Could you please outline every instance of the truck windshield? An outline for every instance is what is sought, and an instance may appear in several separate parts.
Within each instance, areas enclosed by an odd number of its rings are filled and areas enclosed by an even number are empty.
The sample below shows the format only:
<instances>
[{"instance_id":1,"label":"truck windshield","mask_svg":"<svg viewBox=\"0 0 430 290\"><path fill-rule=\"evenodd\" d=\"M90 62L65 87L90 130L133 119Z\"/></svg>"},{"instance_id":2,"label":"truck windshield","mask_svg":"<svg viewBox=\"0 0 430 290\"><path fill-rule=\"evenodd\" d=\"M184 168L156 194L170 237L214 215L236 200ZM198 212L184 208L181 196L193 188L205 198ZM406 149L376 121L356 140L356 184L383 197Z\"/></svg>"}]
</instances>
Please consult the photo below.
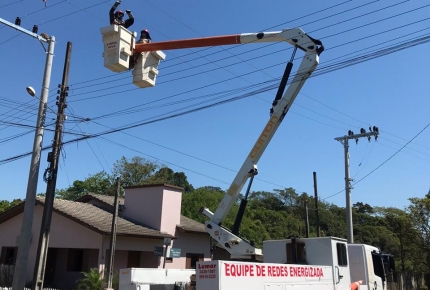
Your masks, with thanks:
<instances>
[{"instance_id":1,"label":"truck windshield","mask_svg":"<svg viewBox=\"0 0 430 290\"><path fill-rule=\"evenodd\" d=\"M377 253L372 252L372 257L374 272L374 274L380 277L381 277L382 281L385 281L385 274L383 262L381 255Z\"/></svg>"}]
</instances>

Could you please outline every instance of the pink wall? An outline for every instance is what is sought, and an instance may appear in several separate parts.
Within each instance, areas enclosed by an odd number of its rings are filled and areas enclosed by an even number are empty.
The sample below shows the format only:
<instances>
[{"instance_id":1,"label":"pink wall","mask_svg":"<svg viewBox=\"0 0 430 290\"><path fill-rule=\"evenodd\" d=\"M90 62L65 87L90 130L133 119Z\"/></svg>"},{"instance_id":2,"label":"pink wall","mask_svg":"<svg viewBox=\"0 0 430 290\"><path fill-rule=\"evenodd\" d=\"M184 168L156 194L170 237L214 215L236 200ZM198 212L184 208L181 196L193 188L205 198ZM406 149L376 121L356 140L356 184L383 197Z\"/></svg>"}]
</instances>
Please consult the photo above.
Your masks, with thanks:
<instances>
[{"instance_id":1,"label":"pink wall","mask_svg":"<svg viewBox=\"0 0 430 290\"><path fill-rule=\"evenodd\" d=\"M124 216L143 223L157 230L174 235L176 228L176 226L180 224L180 217L182 193L180 189L166 186L155 186L153 187L145 186L133 187L125 188L125 197L124 206L125 204Z\"/></svg>"},{"instance_id":2,"label":"pink wall","mask_svg":"<svg viewBox=\"0 0 430 290\"><path fill-rule=\"evenodd\" d=\"M134 220L142 222L151 227L159 230L161 226L161 218L163 197L162 196L162 187L155 187L151 188L145 187L147 188L125 188L125 198L124 203L125 209L123 215Z\"/></svg>"},{"instance_id":3,"label":"pink wall","mask_svg":"<svg viewBox=\"0 0 430 290\"><path fill-rule=\"evenodd\" d=\"M54 212L52 217L50 238L49 243L49 247L56 248L74 248L99 249L101 245L102 236L93 231ZM32 230L33 237L30 245L29 258L27 268L27 276L26 281L31 281L35 262L39 237L41 220L42 220L43 208L39 205L35 207ZM1 224L0 225L0 232L8 234L0 234L0 246L16 246L16 238L20 233L23 215L24 214L20 214Z\"/></svg>"},{"instance_id":4,"label":"pink wall","mask_svg":"<svg viewBox=\"0 0 430 290\"><path fill-rule=\"evenodd\" d=\"M168 233L174 235L176 230L176 226L180 224L181 208L182 196L182 192L178 190L173 190L165 188L163 192L162 216L160 231Z\"/></svg>"},{"instance_id":5,"label":"pink wall","mask_svg":"<svg viewBox=\"0 0 430 290\"><path fill-rule=\"evenodd\" d=\"M177 231L176 236L177 239L172 242L172 248L181 248L181 258L173 258L173 263L166 263L166 268L172 269L176 268L180 268L185 269L186 265L186 254L189 253L200 254L204 254L205 260L210 260L210 244L209 235L194 234L186 233L181 232ZM162 267L162 262L160 267Z\"/></svg>"}]
</instances>

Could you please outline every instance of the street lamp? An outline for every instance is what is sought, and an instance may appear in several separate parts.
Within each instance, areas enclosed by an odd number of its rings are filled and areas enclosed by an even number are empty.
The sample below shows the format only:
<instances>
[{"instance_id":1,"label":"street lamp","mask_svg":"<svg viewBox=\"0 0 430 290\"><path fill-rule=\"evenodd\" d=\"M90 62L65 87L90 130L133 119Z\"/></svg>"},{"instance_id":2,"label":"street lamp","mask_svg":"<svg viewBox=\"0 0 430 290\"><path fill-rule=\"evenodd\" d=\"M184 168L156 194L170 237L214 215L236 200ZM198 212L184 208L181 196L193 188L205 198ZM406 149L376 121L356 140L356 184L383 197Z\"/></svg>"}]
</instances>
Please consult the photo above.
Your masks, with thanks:
<instances>
[{"instance_id":1,"label":"street lamp","mask_svg":"<svg viewBox=\"0 0 430 290\"><path fill-rule=\"evenodd\" d=\"M36 98L52 112L56 115L57 115L57 112L56 112L45 103L37 96L35 91L33 87L29 86L27 87L26 88L26 89L29 95Z\"/></svg>"},{"instance_id":2,"label":"street lamp","mask_svg":"<svg viewBox=\"0 0 430 290\"><path fill-rule=\"evenodd\" d=\"M14 277L12 285L12 290L22 290L27 280L27 266L29 262L29 252L32 235L33 220L39 174L40 162L44 130L46 111L49 89L54 52L55 41L55 37L51 36L47 39L32 34L33 37L37 37L41 42L44 41L48 42L48 48L46 52L46 60L41 91L40 100L33 145L32 154L27 186L21 230L18 242L18 251L14 271ZM32 97L36 97L36 91L31 87L27 87L26 90ZM31 35L31 32L21 29L23 31Z\"/></svg>"}]
</instances>

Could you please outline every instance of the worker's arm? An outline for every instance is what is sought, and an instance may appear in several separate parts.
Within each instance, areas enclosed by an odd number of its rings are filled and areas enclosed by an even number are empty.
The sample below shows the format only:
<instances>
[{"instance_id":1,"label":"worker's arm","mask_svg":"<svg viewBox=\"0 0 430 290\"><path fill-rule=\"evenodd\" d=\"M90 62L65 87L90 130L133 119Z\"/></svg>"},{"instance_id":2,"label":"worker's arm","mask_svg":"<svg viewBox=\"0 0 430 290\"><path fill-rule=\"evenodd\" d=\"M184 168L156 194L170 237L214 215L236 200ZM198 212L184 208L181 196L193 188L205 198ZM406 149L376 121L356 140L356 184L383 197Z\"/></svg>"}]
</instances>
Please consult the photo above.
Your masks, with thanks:
<instances>
[{"instance_id":1,"label":"worker's arm","mask_svg":"<svg viewBox=\"0 0 430 290\"><path fill-rule=\"evenodd\" d=\"M121 3L121 1L119 0L115 2L111 8L109 12L110 25L111 24L113 24L114 20L114 13L117 8Z\"/></svg>"},{"instance_id":2,"label":"worker's arm","mask_svg":"<svg viewBox=\"0 0 430 290\"><path fill-rule=\"evenodd\" d=\"M129 19L125 20L124 25L125 28L129 28L130 26L134 24L134 17L132 13L131 14L131 10L126 10L127 16L128 14L128 18Z\"/></svg>"}]
</instances>

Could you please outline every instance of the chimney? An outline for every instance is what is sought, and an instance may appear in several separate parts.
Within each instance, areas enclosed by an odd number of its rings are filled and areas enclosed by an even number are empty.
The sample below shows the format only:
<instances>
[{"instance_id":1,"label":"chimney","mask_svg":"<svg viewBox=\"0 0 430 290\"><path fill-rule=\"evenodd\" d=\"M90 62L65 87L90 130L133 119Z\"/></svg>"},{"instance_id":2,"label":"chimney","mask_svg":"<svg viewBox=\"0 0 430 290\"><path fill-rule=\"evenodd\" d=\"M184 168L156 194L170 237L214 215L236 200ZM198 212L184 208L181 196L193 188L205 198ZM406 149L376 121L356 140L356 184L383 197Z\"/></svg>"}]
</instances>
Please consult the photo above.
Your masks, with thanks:
<instances>
[{"instance_id":1,"label":"chimney","mask_svg":"<svg viewBox=\"0 0 430 290\"><path fill-rule=\"evenodd\" d=\"M155 229L175 236L176 226L180 224L181 208L181 204L183 188L167 184L155 184L153 185L145 185L125 187L124 212L124 216Z\"/></svg>"}]
</instances>

